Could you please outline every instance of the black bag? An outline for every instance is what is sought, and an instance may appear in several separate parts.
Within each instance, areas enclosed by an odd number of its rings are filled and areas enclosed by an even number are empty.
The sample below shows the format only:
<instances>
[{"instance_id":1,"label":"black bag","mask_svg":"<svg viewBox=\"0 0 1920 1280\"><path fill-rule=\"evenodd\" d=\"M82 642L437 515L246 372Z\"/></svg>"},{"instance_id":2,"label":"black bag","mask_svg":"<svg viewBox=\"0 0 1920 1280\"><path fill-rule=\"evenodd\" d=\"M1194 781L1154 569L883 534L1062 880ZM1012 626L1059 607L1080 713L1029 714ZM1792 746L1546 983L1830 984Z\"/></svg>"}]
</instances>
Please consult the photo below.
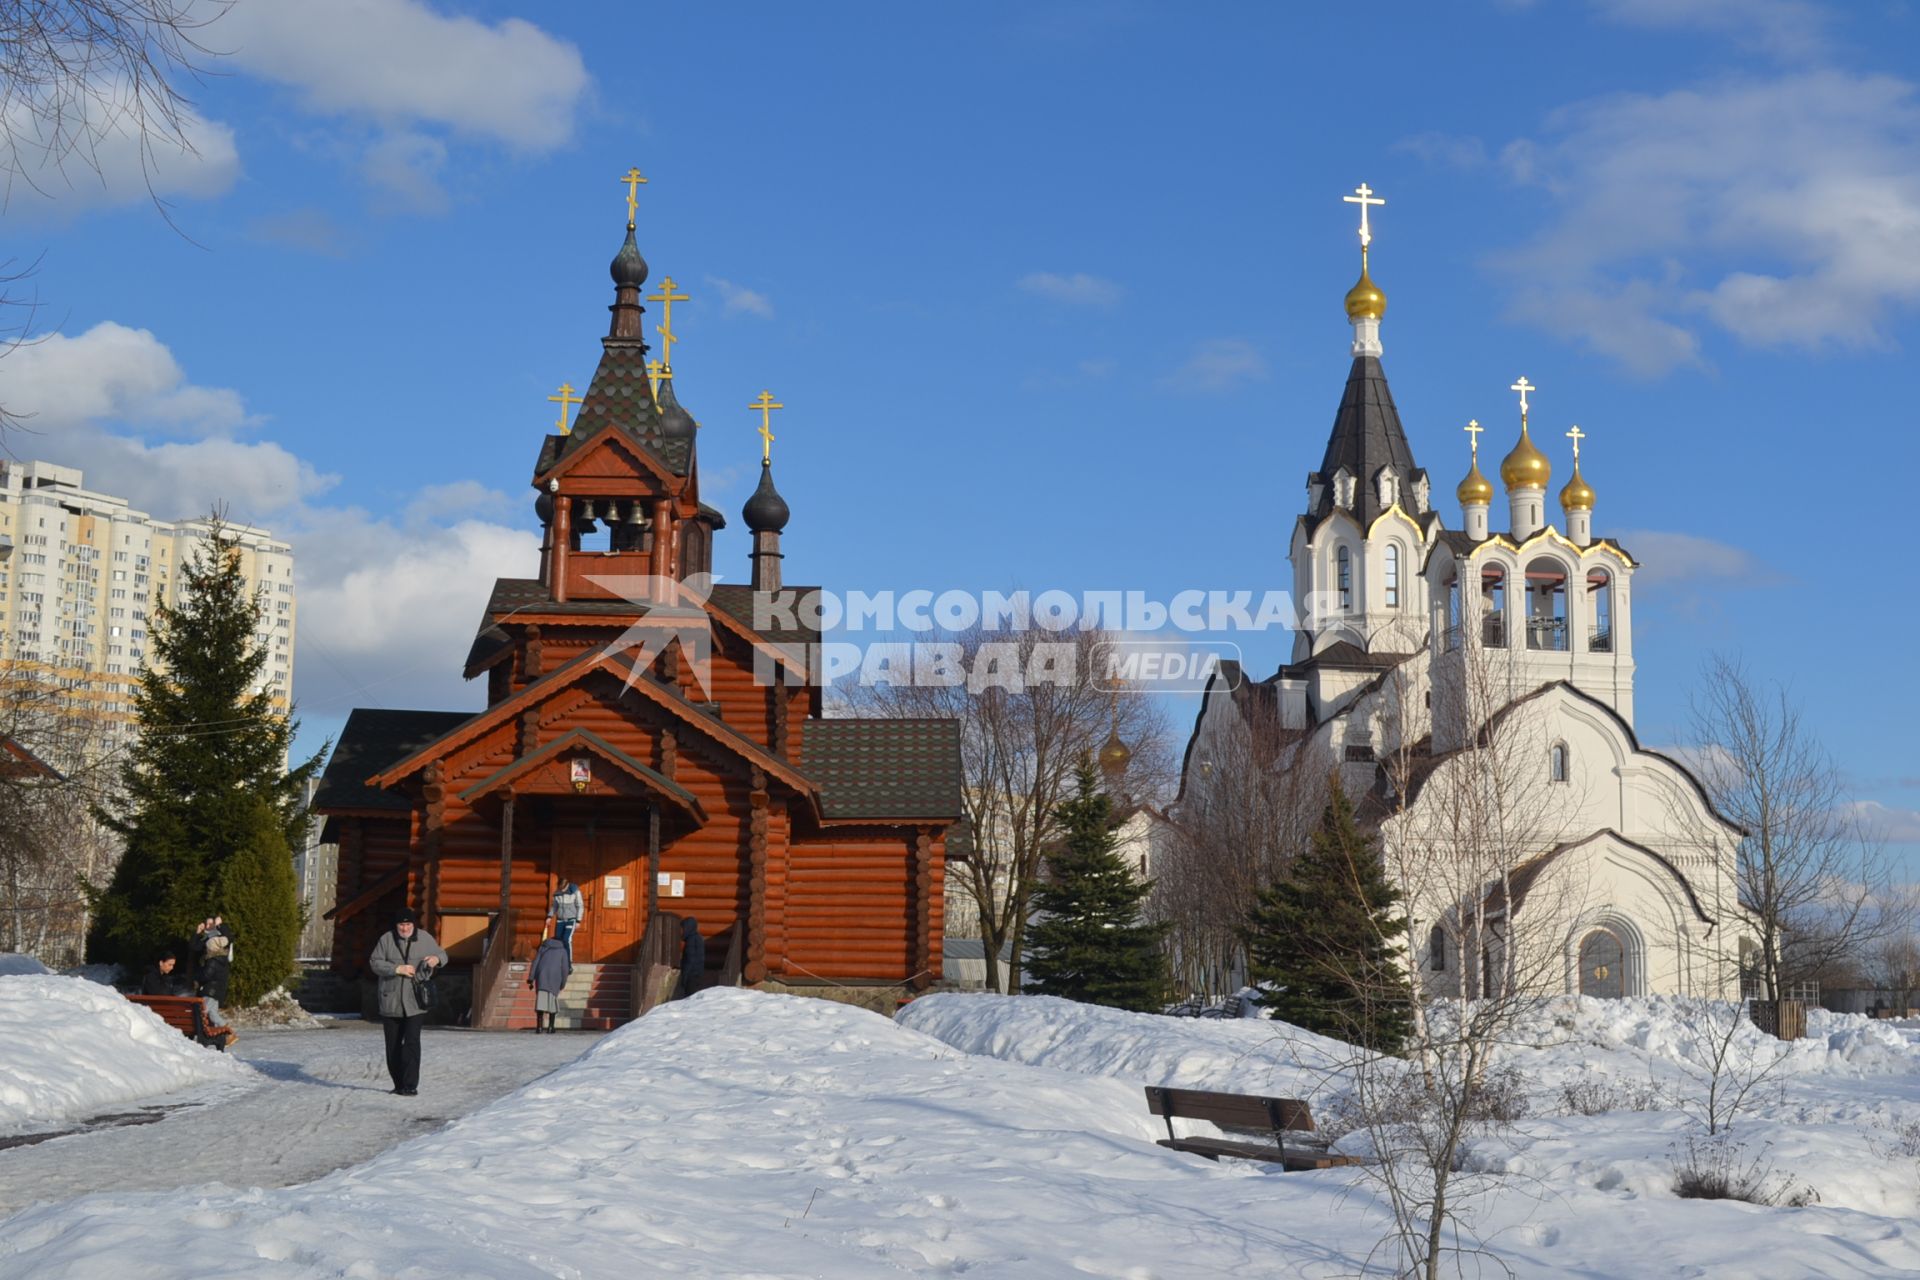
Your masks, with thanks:
<instances>
[{"instance_id":1,"label":"black bag","mask_svg":"<svg viewBox=\"0 0 1920 1280\"><path fill-rule=\"evenodd\" d=\"M423 1012L430 1011L434 1005L436 986L434 981L435 967L427 967L417 972L412 981L415 1000Z\"/></svg>"}]
</instances>

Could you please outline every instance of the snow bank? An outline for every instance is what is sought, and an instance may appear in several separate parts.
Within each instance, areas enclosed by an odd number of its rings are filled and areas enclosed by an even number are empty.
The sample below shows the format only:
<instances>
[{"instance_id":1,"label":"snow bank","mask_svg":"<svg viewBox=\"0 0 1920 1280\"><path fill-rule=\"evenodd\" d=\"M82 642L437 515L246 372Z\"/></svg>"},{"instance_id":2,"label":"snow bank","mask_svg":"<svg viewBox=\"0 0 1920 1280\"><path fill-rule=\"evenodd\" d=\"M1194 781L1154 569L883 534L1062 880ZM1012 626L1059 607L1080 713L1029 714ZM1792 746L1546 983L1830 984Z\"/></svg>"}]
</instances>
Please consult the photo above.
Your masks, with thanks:
<instances>
[{"instance_id":1,"label":"snow bank","mask_svg":"<svg viewBox=\"0 0 1920 1280\"><path fill-rule=\"evenodd\" d=\"M25 975L30 976L46 975L52 972L48 967L34 957L16 953L0 953L0 977Z\"/></svg>"},{"instance_id":2,"label":"snow bank","mask_svg":"<svg viewBox=\"0 0 1920 1280\"><path fill-rule=\"evenodd\" d=\"M83 980L57 976L16 976L0 980L0 1131L17 1132L47 1128L51 1123L83 1117L138 1099L208 1083L249 1078L252 1069L226 1055L196 1045L151 1012L128 1001L117 992Z\"/></svg>"},{"instance_id":3,"label":"snow bank","mask_svg":"<svg viewBox=\"0 0 1920 1280\"><path fill-rule=\"evenodd\" d=\"M968 1053L1136 1083L1293 1097L1324 1102L1345 1089L1340 1079L1364 1053L1356 1047L1282 1022L1260 1019L1194 1019L1128 1012L1051 997L940 993L917 999L898 1012L896 1022Z\"/></svg>"}]
</instances>

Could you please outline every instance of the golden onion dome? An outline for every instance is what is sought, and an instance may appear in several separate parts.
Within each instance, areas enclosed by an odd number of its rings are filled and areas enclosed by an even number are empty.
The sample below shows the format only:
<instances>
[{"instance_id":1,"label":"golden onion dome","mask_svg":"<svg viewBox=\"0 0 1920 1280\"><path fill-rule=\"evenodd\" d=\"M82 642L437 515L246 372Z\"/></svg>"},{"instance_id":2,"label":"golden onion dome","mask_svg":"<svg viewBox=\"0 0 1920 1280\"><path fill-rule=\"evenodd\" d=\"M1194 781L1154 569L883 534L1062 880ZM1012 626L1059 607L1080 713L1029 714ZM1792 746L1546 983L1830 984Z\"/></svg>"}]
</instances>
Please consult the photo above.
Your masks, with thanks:
<instances>
[{"instance_id":1,"label":"golden onion dome","mask_svg":"<svg viewBox=\"0 0 1920 1280\"><path fill-rule=\"evenodd\" d=\"M1109 737L1098 753L1098 763L1101 770L1108 775L1116 775L1124 771L1130 762L1131 752L1121 740L1116 729L1111 732Z\"/></svg>"},{"instance_id":2,"label":"golden onion dome","mask_svg":"<svg viewBox=\"0 0 1920 1280\"><path fill-rule=\"evenodd\" d=\"M1478 468L1476 459L1467 475L1460 483L1456 491L1458 499L1462 506L1489 505L1494 497L1494 488L1491 482Z\"/></svg>"},{"instance_id":3,"label":"golden onion dome","mask_svg":"<svg viewBox=\"0 0 1920 1280\"><path fill-rule=\"evenodd\" d=\"M1500 470L1503 484L1510 490L1521 488L1545 489L1550 479L1551 467L1548 459L1531 441L1526 425L1523 423L1521 436L1513 450L1503 459Z\"/></svg>"},{"instance_id":4,"label":"golden onion dome","mask_svg":"<svg viewBox=\"0 0 1920 1280\"><path fill-rule=\"evenodd\" d=\"M1349 319L1370 318L1377 320L1383 317L1387 302L1386 295L1371 279L1364 262L1362 273L1358 281L1345 296L1345 308Z\"/></svg>"},{"instance_id":5,"label":"golden onion dome","mask_svg":"<svg viewBox=\"0 0 1920 1280\"><path fill-rule=\"evenodd\" d=\"M1592 511L1595 500L1594 492L1581 475L1577 461L1572 476L1560 492L1559 499L1561 506L1568 511Z\"/></svg>"}]
</instances>

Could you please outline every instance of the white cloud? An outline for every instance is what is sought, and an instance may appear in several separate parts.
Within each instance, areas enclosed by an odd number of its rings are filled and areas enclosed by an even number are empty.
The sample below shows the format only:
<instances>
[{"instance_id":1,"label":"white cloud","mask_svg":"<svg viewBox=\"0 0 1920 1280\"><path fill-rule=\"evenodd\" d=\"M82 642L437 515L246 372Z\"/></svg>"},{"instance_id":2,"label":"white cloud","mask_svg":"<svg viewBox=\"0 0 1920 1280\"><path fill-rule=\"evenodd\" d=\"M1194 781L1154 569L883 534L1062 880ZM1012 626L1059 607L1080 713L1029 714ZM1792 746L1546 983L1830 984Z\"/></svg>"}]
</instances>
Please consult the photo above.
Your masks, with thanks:
<instances>
[{"instance_id":1,"label":"white cloud","mask_svg":"<svg viewBox=\"0 0 1920 1280\"><path fill-rule=\"evenodd\" d=\"M304 207L256 219L247 226L248 235L256 240L277 244L328 257L344 258L349 255L350 245L347 235L335 220L324 211L314 207Z\"/></svg>"},{"instance_id":2,"label":"white cloud","mask_svg":"<svg viewBox=\"0 0 1920 1280\"><path fill-rule=\"evenodd\" d=\"M1730 36L1743 47L1758 49L1783 57L1807 57L1825 49L1829 14L1818 5L1801 0L1592 0L1602 15L1622 24L1662 30L1697 30Z\"/></svg>"},{"instance_id":3,"label":"white cloud","mask_svg":"<svg viewBox=\"0 0 1920 1280\"><path fill-rule=\"evenodd\" d=\"M409 525L455 518L501 518L515 514L516 504L509 495L471 479L428 486L419 490L406 507L405 520ZM533 499L530 494L523 509L530 509Z\"/></svg>"},{"instance_id":4,"label":"white cloud","mask_svg":"<svg viewBox=\"0 0 1920 1280\"><path fill-rule=\"evenodd\" d=\"M1483 139L1468 135L1455 135L1437 131L1428 131L1401 139L1390 148L1395 152L1410 154L1432 167L1465 170L1480 168L1490 161Z\"/></svg>"},{"instance_id":5,"label":"white cloud","mask_svg":"<svg viewBox=\"0 0 1920 1280\"><path fill-rule=\"evenodd\" d=\"M1617 539L1640 565L1635 574L1635 587L1708 580L1750 587L1784 586L1788 579L1744 549L1693 534L1658 530L1621 530Z\"/></svg>"},{"instance_id":6,"label":"white cloud","mask_svg":"<svg viewBox=\"0 0 1920 1280\"><path fill-rule=\"evenodd\" d=\"M743 312L770 319L774 316L774 308L769 298L764 294L719 277L708 275L705 281L720 293L725 313Z\"/></svg>"},{"instance_id":7,"label":"white cloud","mask_svg":"<svg viewBox=\"0 0 1920 1280\"><path fill-rule=\"evenodd\" d=\"M1584 343L1649 377L1701 362L1701 330L1710 324L1755 347L1883 344L1888 311L1920 302L1920 257L1909 248L1920 236L1920 111L1912 82L1886 76L1819 70L1762 79L1742 79L1655 95L1617 95L1577 104L1550 117L1543 138L1518 140L1500 158L1514 182L1540 188L1557 207L1553 221L1530 243L1500 255L1495 266L1514 282L1513 316Z\"/></svg>"},{"instance_id":8,"label":"white cloud","mask_svg":"<svg viewBox=\"0 0 1920 1280\"><path fill-rule=\"evenodd\" d=\"M57 125L24 97L9 95L0 124L0 171L4 172L4 209L10 216L44 220L69 217L88 208L176 198L207 198L225 193L239 176L240 164L232 129L183 107L174 134L161 127L142 130L133 94L121 86L105 82L67 104Z\"/></svg>"},{"instance_id":9,"label":"white cloud","mask_svg":"<svg viewBox=\"0 0 1920 1280\"><path fill-rule=\"evenodd\" d=\"M1864 800L1851 803L1847 808L1847 814L1859 827L1865 837L1877 843L1920 844L1920 810L1886 805L1877 801Z\"/></svg>"},{"instance_id":10,"label":"white cloud","mask_svg":"<svg viewBox=\"0 0 1920 1280\"><path fill-rule=\"evenodd\" d=\"M197 434L232 430L249 422L238 391L192 384L168 348L149 331L106 321L76 336L53 333L11 350L0 361L0 405L22 418L28 431L51 433L87 424L116 423Z\"/></svg>"},{"instance_id":11,"label":"white cloud","mask_svg":"<svg viewBox=\"0 0 1920 1280\"><path fill-rule=\"evenodd\" d=\"M1023 277L1016 283L1019 290L1059 303L1078 306L1109 307L1117 304L1125 294L1122 286L1111 280L1085 273L1064 275L1048 272L1034 272Z\"/></svg>"},{"instance_id":12,"label":"white cloud","mask_svg":"<svg viewBox=\"0 0 1920 1280\"><path fill-rule=\"evenodd\" d=\"M228 9L202 33L203 43L230 54L233 65L296 89L310 110L400 125L425 122L526 150L548 150L569 142L589 78L578 48L519 18L510 18L491 24L470 17L445 15L419 0L247 0Z\"/></svg>"},{"instance_id":13,"label":"white cloud","mask_svg":"<svg viewBox=\"0 0 1920 1280\"><path fill-rule=\"evenodd\" d=\"M1205 393L1222 393L1252 382L1265 380L1269 373L1268 363L1253 344L1243 339L1224 338L1201 342L1187 361L1163 377L1159 383L1167 389Z\"/></svg>"},{"instance_id":14,"label":"white cloud","mask_svg":"<svg viewBox=\"0 0 1920 1280\"><path fill-rule=\"evenodd\" d=\"M261 524L333 489L340 477L320 471L279 444L267 441L245 442L222 437L156 443L83 426L15 446L24 455L82 469L87 488L128 499L131 505L160 519L190 518L218 507L236 521Z\"/></svg>"},{"instance_id":15,"label":"white cloud","mask_svg":"<svg viewBox=\"0 0 1920 1280\"><path fill-rule=\"evenodd\" d=\"M380 194L381 202L388 211L433 215L446 212L451 202L439 179L448 158L447 146L438 139L417 132L403 131L382 137L368 148L361 165L362 177Z\"/></svg>"},{"instance_id":16,"label":"white cloud","mask_svg":"<svg viewBox=\"0 0 1920 1280\"><path fill-rule=\"evenodd\" d=\"M357 705L438 707L473 705L479 697L462 679L460 669L496 577L534 575L538 569L538 539L530 530L468 519L447 527L398 526L353 508L309 511L275 531L295 542L297 588L296 700L304 711L336 716Z\"/></svg>"}]
</instances>

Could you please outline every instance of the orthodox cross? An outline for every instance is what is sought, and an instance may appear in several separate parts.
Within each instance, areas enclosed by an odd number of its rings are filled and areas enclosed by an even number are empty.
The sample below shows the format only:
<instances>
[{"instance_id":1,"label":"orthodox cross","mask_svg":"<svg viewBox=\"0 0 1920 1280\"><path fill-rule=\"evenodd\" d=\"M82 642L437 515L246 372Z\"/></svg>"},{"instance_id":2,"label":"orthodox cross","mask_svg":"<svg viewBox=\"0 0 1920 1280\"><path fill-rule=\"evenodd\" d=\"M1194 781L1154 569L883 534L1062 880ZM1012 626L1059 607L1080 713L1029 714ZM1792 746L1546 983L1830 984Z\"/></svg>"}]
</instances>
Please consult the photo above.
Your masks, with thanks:
<instances>
[{"instance_id":1,"label":"orthodox cross","mask_svg":"<svg viewBox=\"0 0 1920 1280\"><path fill-rule=\"evenodd\" d=\"M648 181L635 166L617 180L627 186L628 228L635 228L637 209L637 185L646 185Z\"/></svg>"},{"instance_id":2,"label":"orthodox cross","mask_svg":"<svg viewBox=\"0 0 1920 1280\"><path fill-rule=\"evenodd\" d=\"M770 390L763 390L757 400L748 407L762 413L763 421L758 432L763 441L763 463L769 463L771 444L776 437L770 428L770 417L772 411L785 408L783 404L773 401Z\"/></svg>"},{"instance_id":3,"label":"orthodox cross","mask_svg":"<svg viewBox=\"0 0 1920 1280\"><path fill-rule=\"evenodd\" d=\"M649 377L651 389L657 399L660 382L671 379L671 371L660 361L647 361L645 368Z\"/></svg>"},{"instance_id":4,"label":"orthodox cross","mask_svg":"<svg viewBox=\"0 0 1920 1280\"><path fill-rule=\"evenodd\" d=\"M1364 252L1370 245L1371 237L1368 211L1370 206L1384 206L1385 200L1374 197L1373 190L1364 182L1354 189L1356 194L1343 197L1343 202L1359 204L1360 208L1360 241Z\"/></svg>"},{"instance_id":5,"label":"orthodox cross","mask_svg":"<svg viewBox=\"0 0 1920 1280\"><path fill-rule=\"evenodd\" d=\"M663 278L658 294L648 296L647 300L662 303L662 318L657 330L662 340L662 354L660 363L663 369L670 371L671 363L671 348L677 337L671 330L671 307L674 302L690 300L688 295L675 292L675 283L670 276Z\"/></svg>"},{"instance_id":6,"label":"orthodox cross","mask_svg":"<svg viewBox=\"0 0 1920 1280\"><path fill-rule=\"evenodd\" d=\"M562 435L570 433L568 411L572 404L583 403L583 397L575 395L570 383L562 383L557 394L546 397L549 402L558 402L561 406L558 420L556 424L559 431Z\"/></svg>"},{"instance_id":7,"label":"orthodox cross","mask_svg":"<svg viewBox=\"0 0 1920 1280\"><path fill-rule=\"evenodd\" d=\"M1586 435L1576 423L1565 435L1573 441L1573 459L1576 469L1578 465L1580 450L1580 442Z\"/></svg>"},{"instance_id":8,"label":"orthodox cross","mask_svg":"<svg viewBox=\"0 0 1920 1280\"><path fill-rule=\"evenodd\" d=\"M1537 389L1522 375L1516 383L1511 385L1509 389L1519 393L1522 422L1525 427L1527 420L1529 407L1528 400L1528 393Z\"/></svg>"},{"instance_id":9,"label":"orthodox cross","mask_svg":"<svg viewBox=\"0 0 1920 1280\"><path fill-rule=\"evenodd\" d=\"M1477 457L1478 437L1485 429L1475 419L1471 419L1463 430L1470 435L1473 463L1477 467Z\"/></svg>"}]
</instances>

